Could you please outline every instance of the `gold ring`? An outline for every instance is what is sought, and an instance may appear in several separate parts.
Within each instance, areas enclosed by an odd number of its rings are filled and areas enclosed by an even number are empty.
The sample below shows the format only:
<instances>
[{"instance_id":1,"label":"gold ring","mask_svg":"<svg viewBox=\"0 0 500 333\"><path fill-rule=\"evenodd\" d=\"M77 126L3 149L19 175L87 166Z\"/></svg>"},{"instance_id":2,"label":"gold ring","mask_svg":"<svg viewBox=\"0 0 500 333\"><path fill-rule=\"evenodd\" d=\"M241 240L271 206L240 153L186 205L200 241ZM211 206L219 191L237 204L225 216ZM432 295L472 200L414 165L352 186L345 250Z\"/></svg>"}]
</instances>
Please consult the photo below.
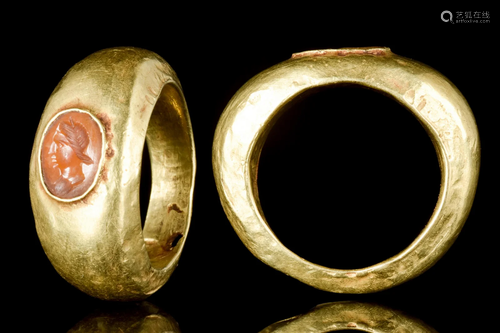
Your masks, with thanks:
<instances>
[{"instance_id":1,"label":"gold ring","mask_svg":"<svg viewBox=\"0 0 500 333\"><path fill-rule=\"evenodd\" d=\"M212 156L215 179L222 205L231 224L242 241L255 256L268 265L318 289L339 293L365 293L379 291L395 286L415 277L427 270L448 250L458 235L471 209L477 184L480 158L479 139L474 117L466 101L456 87L437 71L423 64L394 54L387 48L348 48L344 49L308 51L295 54L291 58L260 73L247 82L231 99L222 114L215 133ZM280 242L267 223L259 201L257 183L257 172L260 154L268 133L286 105L299 95L312 88L348 84L364 86L381 92L393 98L409 110L420 122L428 133L436 149L441 170L441 187L436 207L426 226L414 241L400 253L380 263L361 269L346 270L329 268L309 262L289 250Z\"/></svg>"},{"instance_id":2,"label":"gold ring","mask_svg":"<svg viewBox=\"0 0 500 333\"><path fill-rule=\"evenodd\" d=\"M160 288L168 280L178 263L190 225L195 171L196 167L193 134L187 107L178 77L166 61L153 52L134 48L113 48L94 53L72 67L54 90L44 109L35 138L30 163L30 194L37 232L43 248L51 263L62 277L81 290L97 298L115 300L137 300L146 298ZM141 224L139 191L143 151L146 142L151 162L151 192L144 228Z\"/></svg>"}]
</instances>

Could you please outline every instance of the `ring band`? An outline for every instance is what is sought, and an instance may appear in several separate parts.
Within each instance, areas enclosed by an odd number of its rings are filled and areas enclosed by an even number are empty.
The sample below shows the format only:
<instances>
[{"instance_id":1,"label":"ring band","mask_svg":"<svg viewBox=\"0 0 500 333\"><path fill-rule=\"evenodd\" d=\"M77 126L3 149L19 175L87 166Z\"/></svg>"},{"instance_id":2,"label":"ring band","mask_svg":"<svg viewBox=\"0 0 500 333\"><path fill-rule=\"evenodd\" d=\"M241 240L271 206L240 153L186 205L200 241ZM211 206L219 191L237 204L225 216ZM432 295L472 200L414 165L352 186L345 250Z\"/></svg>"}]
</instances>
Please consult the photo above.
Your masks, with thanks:
<instances>
[{"instance_id":1,"label":"ring band","mask_svg":"<svg viewBox=\"0 0 500 333\"><path fill-rule=\"evenodd\" d=\"M394 54L387 48L349 48L345 49L308 51L295 54L291 58L260 73L247 82L231 99L221 116L215 134L213 148L213 162L214 176L222 205L231 224L242 241L255 256L268 265L318 289L339 293L367 293L391 288L419 275L435 264L454 242L467 218L473 202L478 178L480 155L478 133L474 117L466 101L457 88L438 72L423 64ZM268 225L259 202L257 186L257 172L260 154L268 133L286 105L297 96L312 88L341 84L361 85L389 95L409 110L421 123L429 135L436 149L441 170L442 182L437 205L427 225L413 242L400 253L380 263L365 268L349 270L328 268L310 262L298 256L283 245Z\"/></svg>"},{"instance_id":2,"label":"ring band","mask_svg":"<svg viewBox=\"0 0 500 333\"><path fill-rule=\"evenodd\" d=\"M112 300L138 300L146 298L157 290L168 280L178 263L190 225L196 163L192 127L180 83L174 71L161 57L150 51L134 48L113 48L94 53L72 67L63 78L50 97L43 112L35 138L30 164L30 194L37 232L44 251L59 274L76 287L94 297ZM145 223L141 226L139 190L143 149L146 141L151 163L151 191Z\"/></svg>"}]
</instances>

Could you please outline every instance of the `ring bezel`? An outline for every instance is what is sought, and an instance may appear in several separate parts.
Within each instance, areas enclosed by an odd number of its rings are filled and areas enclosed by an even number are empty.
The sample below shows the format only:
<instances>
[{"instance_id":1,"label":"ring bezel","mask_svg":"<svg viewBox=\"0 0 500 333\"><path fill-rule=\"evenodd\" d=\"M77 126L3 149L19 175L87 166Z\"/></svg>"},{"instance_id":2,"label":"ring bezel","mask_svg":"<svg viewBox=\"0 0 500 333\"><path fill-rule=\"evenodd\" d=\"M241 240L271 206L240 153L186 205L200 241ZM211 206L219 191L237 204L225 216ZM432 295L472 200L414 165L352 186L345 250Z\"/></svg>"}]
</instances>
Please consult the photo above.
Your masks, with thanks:
<instances>
[{"instance_id":1,"label":"ring bezel","mask_svg":"<svg viewBox=\"0 0 500 333\"><path fill-rule=\"evenodd\" d=\"M105 153L107 146L105 135L105 131L104 127L98 118L94 116L91 112L77 108L69 108L58 113L54 115L50 121L47 124L44 130L38 149L38 154L39 174L43 188L45 189L46 193L54 199L63 202L71 202L80 200L86 196L94 187L97 183L102 169ZM93 181L87 190L82 194L73 198L67 199L61 198L51 193L47 187L45 183L43 174L41 158L42 146L47 133L53 123L62 115L70 112L78 112L86 114L90 116L95 122L98 126L100 130L101 134L101 155L97 169L97 171Z\"/></svg>"}]
</instances>

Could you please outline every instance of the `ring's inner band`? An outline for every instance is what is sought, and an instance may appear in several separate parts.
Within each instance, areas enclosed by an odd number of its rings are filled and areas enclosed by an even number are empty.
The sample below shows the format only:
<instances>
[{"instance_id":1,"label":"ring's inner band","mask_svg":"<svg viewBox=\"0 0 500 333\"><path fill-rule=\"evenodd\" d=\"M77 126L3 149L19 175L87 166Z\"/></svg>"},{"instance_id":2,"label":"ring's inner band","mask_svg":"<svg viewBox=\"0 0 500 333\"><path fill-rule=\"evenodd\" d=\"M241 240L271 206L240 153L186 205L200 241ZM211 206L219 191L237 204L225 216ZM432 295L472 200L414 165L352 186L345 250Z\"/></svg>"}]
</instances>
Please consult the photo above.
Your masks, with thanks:
<instances>
[{"instance_id":1,"label":"ring's inner band","mask_svg":"<svg viewBox=\"0 0 500 333\"><path fill-rule=\"evenodd\" d=\"M146 141L151 162L151 192L143 232L147 250L153 267L159 269L165 267L182 249L189 224L190 214L190 200L194 168L192 140L188 131L191 127L188 119L184 116L187 112L187 106L179 87L174 83L167 83L163 88L159 96L151 116L146 135Z\"/></svg>"},{"instance_id":2,"label":"ring's inner band","mask_svg":"<svg viewBox=\"0 0 500 333\"><path fill-rule=\"evenodd\" d=\"M268 137L286 143L278 146L281 151L266 159L266 163L274 172L268 173L267 168L264 182L272 180L272 185L266 185L262 198L265 210L270 214L271 230L276 228L277 238L285 244L290 244L292 251L302 257L321 259L312 261L323 266L348 269L359 268L356 264L352 266L353 260L362 263L364 267L371 266L402 251L416 238L432 215L439 193L440 171L437 163L433 164L425 163L431 160L437 161L436 148L425 132L425 128L405 106L397 103L391 95L358 84L340 83L309 89L284 102L264 127L266 131L259 137L253 150L251 175L255 200L262 216L266 216L260 202L258 179L262 169L260 158ZM287 129L294 133L288 138L286 130L274 129L284 117L298 128ZM333 173L334 184L327 182L328 176L320 176L325 172ZM332 254L349 249L349 255L336 256ZM317 110L318 104L328 103L326 109ZM297 111L308 115L297 120ZM294 139L295 134L300 142L290 143L289 139ZM391 125L389 131L382 133L387 124ZM387 162L395 159L394 165L390 166ZM360 249L376 249L366 253ZM284 209L290 205L299 209ZM273 207L270 213L265 207ZM284 166L279 161L289 162ZM287 154L293 155L288 161ZM377 151L366 151L373 148ZM310 235L312 239L303 236Z\"/></svg>"}]
</instances>

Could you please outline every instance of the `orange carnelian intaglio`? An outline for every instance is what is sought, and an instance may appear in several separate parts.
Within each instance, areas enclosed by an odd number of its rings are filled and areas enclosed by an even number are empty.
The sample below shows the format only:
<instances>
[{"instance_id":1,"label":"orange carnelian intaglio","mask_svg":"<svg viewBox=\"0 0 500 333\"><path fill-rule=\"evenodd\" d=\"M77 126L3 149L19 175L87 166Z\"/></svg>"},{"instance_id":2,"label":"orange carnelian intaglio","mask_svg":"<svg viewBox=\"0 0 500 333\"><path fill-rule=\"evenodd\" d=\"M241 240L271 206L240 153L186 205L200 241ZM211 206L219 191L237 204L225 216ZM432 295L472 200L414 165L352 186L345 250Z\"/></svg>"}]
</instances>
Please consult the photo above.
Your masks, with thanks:
<instances>
[{"instance_id":1,"label":"orange carnelian intaglio","mask_svg":"<svg viewBox=\"0 0 500 333\"><path fill-rule=\"evenodd\" d=\"M68 200L74 199L86 194L93 185L99 169L103 142L101 128L94 118L87 113L78 111L68 111L61 114L49 124L42 142L40 157L43 180L46 188L52 195L58 198Z\"/></svg>"}]
</instances>

